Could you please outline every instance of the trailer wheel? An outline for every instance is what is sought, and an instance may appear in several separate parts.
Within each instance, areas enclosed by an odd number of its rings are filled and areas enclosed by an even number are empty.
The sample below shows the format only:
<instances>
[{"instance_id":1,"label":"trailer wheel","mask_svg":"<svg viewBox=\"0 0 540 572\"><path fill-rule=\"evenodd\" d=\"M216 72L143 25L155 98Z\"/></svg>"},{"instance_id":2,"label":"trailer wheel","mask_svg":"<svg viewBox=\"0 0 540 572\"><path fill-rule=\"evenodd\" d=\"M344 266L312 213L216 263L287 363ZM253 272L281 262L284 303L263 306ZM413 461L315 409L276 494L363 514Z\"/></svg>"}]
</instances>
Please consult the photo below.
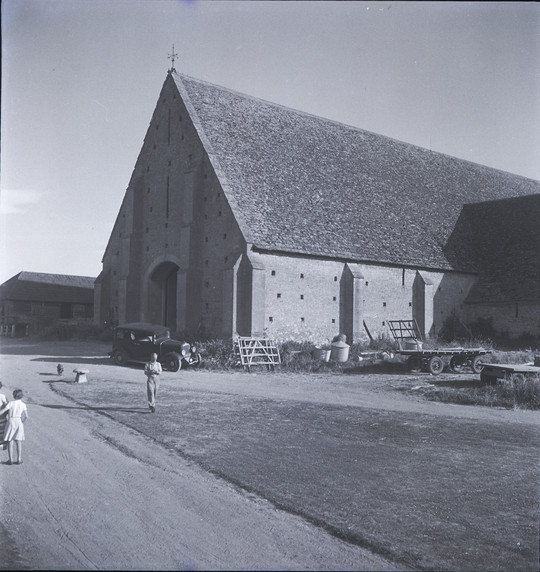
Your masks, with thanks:
<instances>
[{"instance_id":1,"label":"trailer wheel","mask_svg":"<svg viewBox=\"0 0 540 572\"><path fill-rule=\"evenodd\" d=\"M461 358L455 355L451 357L449 364L449 368L451 372L457 373L461 372L463 368L463 362Z\"/></svg>"},{"instance_id":2,"label":"trailer wheel","mask_svg":"<svg viewBox=\"0 0 540 572\"><path fill-rule=\"evenodd\" d=\"M407 360L407 362L408 370L412 373L418 373L422 371L422 363L420 359L416 356L409 356Z\"/></svg>"},{"instance_id":3,"label":"trailer wheel","mask_svg":"<svg viewBox=\"0 0 540 572\"><path fill-rule=\"evenodd\" d=\"M482 356L476 355L472 361L471 366L471 367L474 373L481 373L483 368L483 361Z\"/></svg>"},{"instance_id":4,"label":"trailer wheel","mask_svg":"<svg viewBox=\"0 0 540 572\"><path fill-rule=\"evenodd\" d=\"M444 364L442 360L439 356L433 356L429 361L428 366L429 372L434 375L438 375L439 374L443 371L444 365Z\"/></svg>"}]
</instances>

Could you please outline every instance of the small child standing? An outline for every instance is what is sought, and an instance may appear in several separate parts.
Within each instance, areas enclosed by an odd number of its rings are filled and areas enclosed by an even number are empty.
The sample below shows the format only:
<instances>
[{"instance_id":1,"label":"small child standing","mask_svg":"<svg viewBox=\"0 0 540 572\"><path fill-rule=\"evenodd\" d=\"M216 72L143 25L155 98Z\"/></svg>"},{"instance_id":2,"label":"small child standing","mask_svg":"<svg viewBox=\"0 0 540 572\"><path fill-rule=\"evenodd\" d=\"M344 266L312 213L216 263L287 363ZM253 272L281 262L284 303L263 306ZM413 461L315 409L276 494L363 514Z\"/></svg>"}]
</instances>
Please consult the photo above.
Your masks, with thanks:
<instances>
[{"instance_id":1,"label":"small child standing","mask_svg":"<svg viewBox=\"0 0 540 572\"><path fill-rule=\"evenodd\" d=\"M13 393L14 400L6 404L0 411L0 415L6 412L8 413L7 421L3 440L8 442L8 450L9 458L8 465L15 464L22 464L22 442L25 438L24 429L24 423L28 417L26 404L22 402L23 392L21 389L16 389ZM17 450L17 460L14 464L14 450L15 446Z\"/></svg>"}]
</instances>

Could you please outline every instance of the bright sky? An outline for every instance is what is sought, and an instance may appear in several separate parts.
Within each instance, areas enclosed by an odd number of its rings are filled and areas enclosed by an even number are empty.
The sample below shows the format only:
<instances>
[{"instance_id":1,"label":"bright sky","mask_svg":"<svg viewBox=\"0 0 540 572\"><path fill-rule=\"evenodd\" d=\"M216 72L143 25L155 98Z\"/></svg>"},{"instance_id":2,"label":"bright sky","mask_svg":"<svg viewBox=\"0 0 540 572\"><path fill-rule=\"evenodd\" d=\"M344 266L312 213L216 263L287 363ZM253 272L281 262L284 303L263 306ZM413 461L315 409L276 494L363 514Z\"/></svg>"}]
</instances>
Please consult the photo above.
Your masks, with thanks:
<instances>
[{"instance_id":1,"label":"bright sky","mask_svg":"<svg viewBox=\"0 0 540 572\"><path fill-rule=\"evenodd\" d=\"M175 65L177 71L255 96L438 151L531 178L540 180L540 4L532 2L360 2L152 0L3 0L2 5L2 67L0 283L22 270L95 276L101 271L101 260L167 72L173 42L180 59Z\"/></svg>"}]
</instances>

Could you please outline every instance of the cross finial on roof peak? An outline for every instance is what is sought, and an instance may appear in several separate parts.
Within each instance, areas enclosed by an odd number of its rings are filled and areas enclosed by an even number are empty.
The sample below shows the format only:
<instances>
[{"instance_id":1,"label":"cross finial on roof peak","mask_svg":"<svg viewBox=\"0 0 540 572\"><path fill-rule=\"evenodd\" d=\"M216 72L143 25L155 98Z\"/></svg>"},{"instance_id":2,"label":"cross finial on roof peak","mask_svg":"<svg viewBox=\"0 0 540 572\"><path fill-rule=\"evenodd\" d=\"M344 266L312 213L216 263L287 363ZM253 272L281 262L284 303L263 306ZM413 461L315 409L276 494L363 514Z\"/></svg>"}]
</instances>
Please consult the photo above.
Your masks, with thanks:
<instances>
[{"instance_id":1,"label":"cross finial on roof peak","mask_svg":"<svg viewBox=\"0 0 540 572\"><path fill-rule=\"evenodd\" d=\"M168 59L171 59L171 68L167 71L172 72L176 71L174 65L175 58L176 60L178 56L178 53L175 53L174 48L174 43L172 46L172 53L168 55Z\"/></svg>"}]
</instances>

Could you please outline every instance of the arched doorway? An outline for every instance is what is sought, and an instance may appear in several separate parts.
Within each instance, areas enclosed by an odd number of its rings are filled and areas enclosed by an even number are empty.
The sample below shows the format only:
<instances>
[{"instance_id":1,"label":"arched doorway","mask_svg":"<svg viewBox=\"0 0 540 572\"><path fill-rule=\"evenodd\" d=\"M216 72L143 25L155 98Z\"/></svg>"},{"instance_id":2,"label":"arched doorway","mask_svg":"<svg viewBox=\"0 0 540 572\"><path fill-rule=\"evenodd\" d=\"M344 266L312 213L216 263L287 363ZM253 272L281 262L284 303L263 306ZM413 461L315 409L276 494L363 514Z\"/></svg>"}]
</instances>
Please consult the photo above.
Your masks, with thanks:
<instances>
[{"instance_id":1,"label":"arched doorway","mask_svg":"<svg viewBox=\"0 0 540 572\"><path fill-rule=\"evenodd\" d=\"M148 320L153 323L163 325L175 331L177 322L177 272L179 268L177 265L171 262L164 262L156 267L150 276L148 287Z\"/></svg>"}]
</instances>

